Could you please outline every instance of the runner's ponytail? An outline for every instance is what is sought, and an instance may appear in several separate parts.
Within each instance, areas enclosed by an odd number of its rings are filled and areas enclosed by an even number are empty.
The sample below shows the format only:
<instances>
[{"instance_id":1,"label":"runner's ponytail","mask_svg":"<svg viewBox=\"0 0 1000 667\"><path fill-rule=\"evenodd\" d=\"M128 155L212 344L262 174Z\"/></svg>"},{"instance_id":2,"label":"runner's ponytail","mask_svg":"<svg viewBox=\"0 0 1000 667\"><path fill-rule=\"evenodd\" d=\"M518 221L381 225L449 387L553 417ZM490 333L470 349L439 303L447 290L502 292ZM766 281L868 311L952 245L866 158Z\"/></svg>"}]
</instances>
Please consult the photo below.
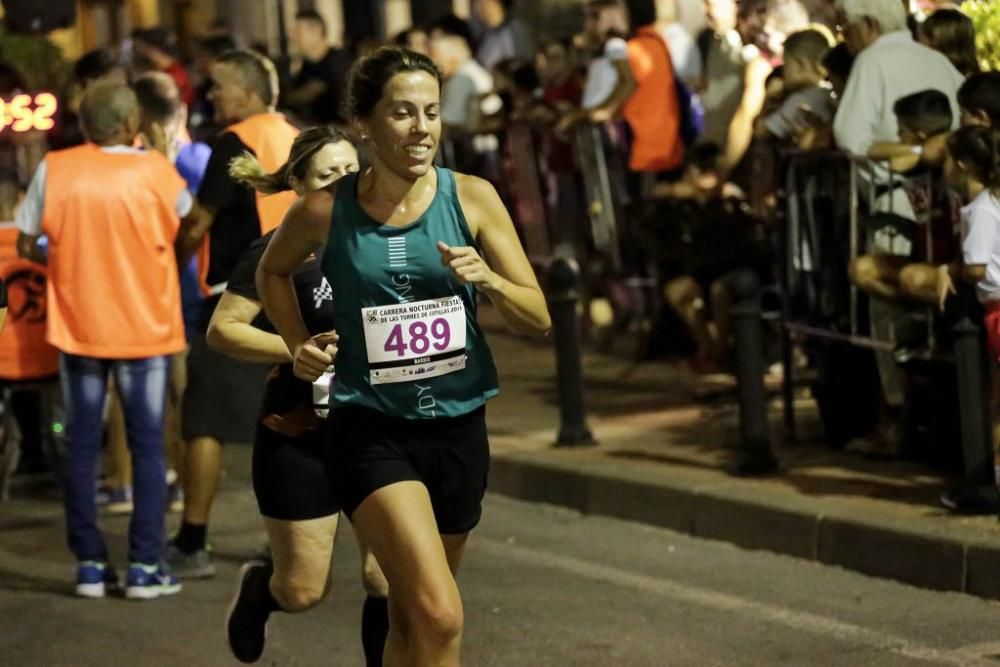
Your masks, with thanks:
<instances>
[{"instance_id":1,"label":"runner's ponytail","mask_svg":"<svg viewBox=\"0 0 1000 667\"><path fill-rule=\"evenodd\" d=\"M240 156L234 158L229 164L229 174L236 182L246 185L263 194L273 194L293 189L289 183L289 163L284 163L275 173L268 173L253 154L245 152Z\"/></svg>"}]
</instances>

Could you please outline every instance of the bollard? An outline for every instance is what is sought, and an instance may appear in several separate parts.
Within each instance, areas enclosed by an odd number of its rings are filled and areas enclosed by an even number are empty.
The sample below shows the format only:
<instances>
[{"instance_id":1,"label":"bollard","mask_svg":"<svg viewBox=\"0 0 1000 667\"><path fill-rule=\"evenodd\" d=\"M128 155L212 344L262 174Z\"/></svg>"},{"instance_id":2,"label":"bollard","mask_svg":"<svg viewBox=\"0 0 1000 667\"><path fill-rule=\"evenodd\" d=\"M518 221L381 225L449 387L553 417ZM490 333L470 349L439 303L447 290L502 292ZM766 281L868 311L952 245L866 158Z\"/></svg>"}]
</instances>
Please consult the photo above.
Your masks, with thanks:
<instances>
[{"instance_id":1,"label":"bollard","mask_svg":"<svg viewBox=\"0 0 1000 667\"><path fill-rule=\"evenodd\" d=\"M767 418L766 396L763 379L764 369L759 280L753 271L745 269L732 274L727 282L733 296L733 306L731 311L737 371L741 452L732 472L738 475L764 475L776 472L779 468L777 460L772 453Z\"/></svg>"},{"instance_id":2,"label":"bollard","mask_svg":"<svg viewBox=\"0 0 1000 667\"><path fill-rule=\"evenodd\" d=\"M952 329L955 337L954 351L957 379L965 482L969 487L993 486L994 480L992 444L983 394L985 380L983 372L983 359L980 338L980 329L967 317L963 317Z\"/></svg>"},{"instance_id":3,"label":"bollard","mask_svg":"<svg viewBox=\"0 0 1000 667\"><path fill-rule=\"evenodd\" d=\"M579 269L576 261L566 258L556 258L549 267L549 301L553 327L553 339L556 356L557 384L560 419L557 446L577 446L594 444L594 439L586 423L584 406L580 334L577 313L579 297L578 285Z\"/></svg>"}]
</instances>

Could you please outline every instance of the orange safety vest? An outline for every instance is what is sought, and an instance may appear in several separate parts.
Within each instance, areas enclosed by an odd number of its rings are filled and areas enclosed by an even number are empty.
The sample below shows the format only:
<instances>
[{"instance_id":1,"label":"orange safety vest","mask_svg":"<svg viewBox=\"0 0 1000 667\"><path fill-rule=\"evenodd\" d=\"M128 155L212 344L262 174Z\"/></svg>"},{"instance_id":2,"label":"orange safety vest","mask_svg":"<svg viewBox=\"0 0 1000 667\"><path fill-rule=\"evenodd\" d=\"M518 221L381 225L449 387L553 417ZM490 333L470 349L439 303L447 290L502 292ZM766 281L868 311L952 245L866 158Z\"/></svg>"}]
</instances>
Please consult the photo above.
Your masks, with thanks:
<instances>
[{"instance_id":1,"label":"orange safety vest","mask_svg":"<svg viewBox=\"0 0 1000 667\"><path fill-rule=\"evenodd\" d=\"M16 245L19 229L11 222L0 223L0 276L6 285L8 293L8 312L6 322L0 334L0 379L11 381L30 381L53 377L58 374L59 368L58 350L46 342L46 267L18 256Z\"/></svg>"},{"instance_id":2,"label":"orange safety vest","mask_svg":"<svg viewBox=\"0 0 1000 667\"><path fill-rule=\"evenodd\" d=\"M647 26L638 30L636 36L628 41L628 60L637 84L636 89L624 105L623 114L632 131L632 140L629 169L638 172L650 172L671 170L681 166L684 158L684 146L680 135L681 113L675 84L673 67L665 40L654 28Z\"/></svg>"},{"instance_id":3,"label":"orange safety vest","mask_svg":"<svg viewBox=\"0 0 1000 667\"><path fill-rule=\"evenodd\" d=\"M265 171L272 174L288 160L292 144L299 131L286 120L283 114L275 112L269 112L254 115L238 123L227 127L225 131L234 133L246 147L252 151ZM255 192L255 199L261 236L280 225L286 213L298 196L292 191L287 191L270 195ZM195 254L199 267L199 276L203 293L207 296L213 292L213 286L209 285L207 279L210 266L210 234L205 237Z\"/></svg>"},{"instance_id":4,"label":"orange safety vest","mask_svg":"<svg viewBox=\"0 0 1000 667\"><path fill-rule=\"evenodd\" d=\"M274 172L288 160L292 144L299 131L287 121L283 114L271 112L255 115L226 129L226 131L234 133L255 155L262 167L269 173ZM285 214L298 197L293 191L288 191L270 195L256 194L256 203L262 236L279 225Z\"/></svg>"},{"instance_id":5,"label":"orange safety vest","mask_svg":"<svg viewBox=\"0 0 1000 667\"><path fill-rule=\"evenodd\" d=\"M158 152L109 153L92 144L48 153L42 228L49 238L48 324L47 340L62 352L99 358L132 359L173 354L184 349L185 341L174 243L180 224L175 205L186 184L169 161Z\"/></svg>"}]
</instances>

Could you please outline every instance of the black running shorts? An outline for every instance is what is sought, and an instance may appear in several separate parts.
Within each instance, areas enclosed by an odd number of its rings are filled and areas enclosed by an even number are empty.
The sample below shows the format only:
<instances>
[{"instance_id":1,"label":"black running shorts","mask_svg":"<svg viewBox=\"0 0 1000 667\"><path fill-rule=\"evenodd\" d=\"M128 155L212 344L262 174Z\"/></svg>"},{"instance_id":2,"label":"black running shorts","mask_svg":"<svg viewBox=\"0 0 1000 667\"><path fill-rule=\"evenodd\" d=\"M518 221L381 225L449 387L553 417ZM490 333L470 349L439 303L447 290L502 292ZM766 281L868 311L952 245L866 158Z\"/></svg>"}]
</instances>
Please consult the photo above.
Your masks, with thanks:
<instances>
[{"instance_id":1,"label":"black running shorts","mask_svg":"<svg viewBox=\"0 0 1000 667\"><path fill-rule=\"evenodd\" d=\"M371 409L351 406L331 410L328 467L334 490L345 513L350 516L371 493L386 486L403 481L419 481L425 485L429 493L439 532L443 534L463 534L475 527L480 520L482 500L485 494L490 459L484 406L460 417L417 420L395 418Z\"/></svg>"},{"instance_id":2,"label":"black running shorts","mask_svg":"<svg viewBox=\"0 0 1000 667\"><path fill-rule=\"evenodd\" d=\"M251 363L235 359L208 347L203 333L192 335L187 360L187 384L181 401L181 425L183 436L186 440L204 437L214 438L224 443L250 443L253 439L269 368L267 364Z\"/></svg>"},{"instance_id":3,"label":"black running shorts","mask_svg":"<svg viewBox=\"0 0 1000 667\"><path fill-rule=\"evenodd\" d=\"M252 458L252 481L261 516L286 521L301 521L325 517L338 513L340 508L333 494L333 486L327 474L324 449L329 446L323 430L312 431L303 436L293 437L280 434L258 423Z\"/></svg>"}]
</instances>

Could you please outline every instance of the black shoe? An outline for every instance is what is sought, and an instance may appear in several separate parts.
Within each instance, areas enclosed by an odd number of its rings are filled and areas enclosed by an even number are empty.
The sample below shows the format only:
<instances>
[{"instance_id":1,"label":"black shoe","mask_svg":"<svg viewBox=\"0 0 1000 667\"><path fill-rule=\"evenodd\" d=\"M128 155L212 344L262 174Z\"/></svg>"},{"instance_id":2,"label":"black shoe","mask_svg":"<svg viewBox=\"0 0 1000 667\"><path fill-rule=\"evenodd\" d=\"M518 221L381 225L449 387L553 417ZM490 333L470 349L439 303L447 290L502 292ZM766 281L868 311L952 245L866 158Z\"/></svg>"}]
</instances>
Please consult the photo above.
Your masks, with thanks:
<instances>
[{"instance_id":1,"label":"black shoe","mask_svg":"<svg viewBox=\"0 0 1000 667\"><path fill-rule=\"evenodd\" d=\"M994 515L1000 513L1000 496L994 487L978 487L957 489L945 492L941 497L941 504L952 513L960 515L975 516Z\"/></svg>"},{"instance_id":2,"label":"black shoe","mask_svg":"<svg viewBox=\"0 0 1000 667\"><path fill-rule=\"evenodd\" d=\"M236 591L228 609L226 623L226 635L229 646L234 656L243 663L254 663L262 656L267 634L267 622L270 612L257 608L252 602L252 595L248 590L247 584L255 577L269 576L270 566L262 561L249 561L240 569Z\"/></svg>"}]
</instances>

